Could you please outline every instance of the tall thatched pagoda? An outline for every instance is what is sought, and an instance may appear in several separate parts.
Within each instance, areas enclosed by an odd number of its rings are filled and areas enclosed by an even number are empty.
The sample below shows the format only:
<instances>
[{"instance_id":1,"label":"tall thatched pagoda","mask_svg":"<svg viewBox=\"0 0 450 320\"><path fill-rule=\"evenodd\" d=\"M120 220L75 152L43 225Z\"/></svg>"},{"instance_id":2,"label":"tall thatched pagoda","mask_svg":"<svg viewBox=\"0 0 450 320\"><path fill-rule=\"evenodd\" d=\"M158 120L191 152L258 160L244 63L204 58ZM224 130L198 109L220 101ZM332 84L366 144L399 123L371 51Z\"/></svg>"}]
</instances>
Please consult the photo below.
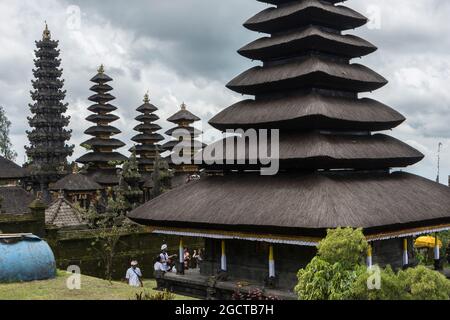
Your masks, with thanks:
<instances>
[{"instance_id":1,"label":"tall thatched pagoda","mask_svg":"<svg viewBox=\"0 0 450 320\"><path fill-rule=\"evenodd\" d=\"M166 120L176 125L176 126L167 131L166 135L170 136L171 140L164 144L162 147L164 151L168 151L172 154L176 154L180 159L179 163L173 163L173 158L169 157L169 163L178 176L193 174L197 174L199 170L198 166L194 164L192 160L195 154L202 149L203 145L197 138L203 133L194 127L193 126L194 123L200 121L201 119L189 111L185 103L182 103L181 108L182 109Z\"/></svg>"},{"instance_id":2,"label":"tall thatched pagoda","mask_svg":"<svg viewBox=\"0 0 450 320\"><path fill-rule=\"evenodd\" d=\"M144 104L140 106L137 111L142 114L135 118L135 120L141 123L133 129L140 133L131 139L138 144L129 151L132 153L134 149L138 156L139 170L142 175L149 176L154 170L154 165L157 154L160 150L158 143L164 140L163 136L156 132L163 128L153 122L159 120L159 117L154 113L159 110L156 106L150 103L150 99L148 93L144 97Z\"/></svg>"},{"instance_id":3,"label":"tall thatched pagoda","mask_svg":"<svg viewBox=\"0 0 450 320\"><path fill-rule=\"evenodd\" d=\"M32 131L27 131L28 138L30 145L25 149L29 160L29 172L36 191L43 191L48 198L48 185L58 180L66 174L67 157L72 155L74 147L66 144L71 136L71 131L67 130L70 118L64 115L69 104L63 103L66 92L62 90L65 81L60 79L62 75L60 54L58 48L59 41L51 40L51 33L46 25L41 41L36 41L37 50L35 52L36 57L34 61L36 68L33 73L36 80L32 81L34 91L30 92L34 103L29 105L33 116L28 119Z\"/></svg>"},{"instance_id":4,"label":"tall thatched pagoda","mask_svg":"<svg viewBox=\"0 0 450 320\"><path fill-rule=\"evenodd\" d=\"M119 162L123 162L129 159L115 150L125 146L123 142L112 137L122 132L109 124L120 119L118 116L111 113L118 108L109 103L116 98L109 93L113 89L109 84L113 79L106 75L102 64L98 70L98 74L90 80L96 84L89 89L96 93L89 98L89 100L96 103L88 108L93 114L89 116L86 120L95 124L95 125L87 129L84 133L93 137L82 144L82 146L92 151L77 159L77 162L88 166L88 175L92 177L95 181L104 187L116 186L119 182L119 178L116 167Z\"/></svg>"},{"instance_id":5,"label":"tall thatched pagoda","mask_svg":"<svg viewBox=\"0 0 450 320\"><path fill-rule=\"evenodd\" d=\"M215 165L213 169L222 168L223 174L210 176L167 193L132 212L129 216L137 222L151 226L153 232L177 236L193 236L206 238L206 256L200 270L203 276L212 276L219 270L227 271L229 277L273 284L282 288L292 289L296 282L296 271L310 261L316 251L315 246L326 234L326 229L341 227L361 227L372 244L371 262L399 267L413 261L412 237L419 234L450 229L450 189L415 175L396 170L419 162L424 157L421 153L402 142L387 135L375 132L393 129L406 119L386 105L369 98L359 98L360 93L372 91L387 85L386 79L363 65L352 63L352 59L372 53L377 49L367 41L342 32L364 25L367 21L365 17L333 0L259 0L273 5L252 17L244 25L248 29L269 34L243 47L238 52L245 57L262 61L262 65L247 70L229 83L227 87L239 93L256 97L236 103L213 118L209 123L220 130L243 128L279 129L279 150L280 172L273 176L261 176L249 163L248 152L246 163L241 165ZM192 282L178 281L180 287L193 286Z\"/></svg>"}]
</instances>

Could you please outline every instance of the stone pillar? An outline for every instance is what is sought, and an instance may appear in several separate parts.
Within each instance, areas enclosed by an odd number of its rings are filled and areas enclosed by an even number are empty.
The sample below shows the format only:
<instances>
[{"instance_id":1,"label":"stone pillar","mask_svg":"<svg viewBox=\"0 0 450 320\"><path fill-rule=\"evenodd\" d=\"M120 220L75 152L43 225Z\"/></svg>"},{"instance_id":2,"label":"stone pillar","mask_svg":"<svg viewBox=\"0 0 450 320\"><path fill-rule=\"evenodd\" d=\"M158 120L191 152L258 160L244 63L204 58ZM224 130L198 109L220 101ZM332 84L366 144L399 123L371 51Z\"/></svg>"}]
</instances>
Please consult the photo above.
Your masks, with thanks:
<instances>
[{"instance_id":1,"label":"stone pillar","mask_svg":"<svg viewBox=\"0 0 450 320\"><path fill-rule=\"evenodd\" d=\"M32 215L36 221L34 231L35 229L34 234L40 237L44 237L45 235L45 211L47 208L46 204L42 202L42 201L39 197L31 203L29 207Z\"/></svg>"},{"instance_id":2,"label":"stone pillar","mask_svg":"<svg viewBox=\"0 0 450 320\"><path fill-rule=\"evenodd\" d=\"M403 267L408 267L409 263L408 248L408 240L409 239L405 238L403 240Z\"/></svg>"},{"instance_id":3,"label":"stone pillar","mask_svg":"<svg viewBox=\"0 0 450 320\"><path fill-rule=\"evenodd\" d=\"M373 257L372 246L369 244L367 255L367 267L371 268L373 265Z\"/></svg>"},{"instance_id":4,"label":"stone pillar","mask_svg":"<svg viewBox=\"0 0 450 320\"><path fill-rule=\"evenodd\" d=\"M223 239L221 242L221 271L227 272L227 265L226 248L226 243Z\"/></svg>"},{"instance_id":5,"label":"stone pillar","mask_svg":"<svg viewBox=\"0 0 450 320\"><path fill-rule=\"evenodd\" d=\"M184 251L183 238L180 238L179 251L179 264L177 268L177 274L182 275L184 275Z\"/></svg>"}]
</instances>

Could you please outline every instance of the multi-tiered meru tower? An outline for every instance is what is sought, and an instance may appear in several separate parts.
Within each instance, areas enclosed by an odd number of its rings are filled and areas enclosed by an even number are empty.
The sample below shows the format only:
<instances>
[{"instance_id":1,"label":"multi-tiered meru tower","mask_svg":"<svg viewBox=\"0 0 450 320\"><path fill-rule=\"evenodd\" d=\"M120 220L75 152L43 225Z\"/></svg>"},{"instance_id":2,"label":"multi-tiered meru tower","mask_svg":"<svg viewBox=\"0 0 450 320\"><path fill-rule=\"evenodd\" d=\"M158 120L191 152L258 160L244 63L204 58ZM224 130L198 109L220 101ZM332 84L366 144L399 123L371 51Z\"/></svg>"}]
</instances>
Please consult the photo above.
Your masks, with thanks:
<instances>
[{"instance_id":1,"label":"multi-tiered meru tower","mask_svg":"<svg viewBox=\"0 0 450 320\"><path fill-rule=\"evenodd\" d=\"M88 175L92 177L96 182L105 187L116 186L119 182L119 177L117 173L117 165L121 162L126 161L129 159L115 150L125 146L123 142L112 137L122 132L109 124L120 119L118 116L111 113L118 109L109 103L116 98L109 93L113 88L108 83L114 80L105 74L103 64L98 70L98 74L90 81L96 84L89 89L96 93L89 98L89 100L96 103L88 108L93 114L89 116L86 120L95 124L95 125L86 130L85 134L92 136L92 138L81 145L91 151L80 158L76 161L88 166Z\"/></svg>"},{"instance_id":2,"label":"multi-tiered meru tower","mask_svg":"<svg viewBox=\"0 0 450 320\"><path fill-rule=\"evenodd\" d=\"M166 120L170 122L176 124L176 126L167 131L166 135L170 136L171 140L164 144L163 147L164 151L168 151L178 156L180 161L174 161L179 163L174 163L172 155L168 157L170 166L174 169L177 175L196 174L199 170L198 166L194 163L194 155L203 148L203 144L196 139L203 133L201 131L192 126L194 123L200 121L201 119L189 111L185 103L182 102L181 109L175 114Z\"/></svg>"},{"instance_id":3,"label":"multi-tiered meru tower","mask_svg":"<svg viewBox=\"0 0 450 320\"><path fill-rule=\"evenodd\" d=\"M156 106L150 103L150 99L148 93L144 97L144 104L140 106L137 111L142 114L134 119L141 123L133 129L140 133L131 139L138 144L130 150L131 153L134 149L138 156L139 170L142 175L149 176L154 170L154 165L157 154L160 150L158 143L164 140L163 136L157 133L162 128L154 122L160 119L155 113L158 109Z\"/></svg>"},{"instance_id":4,"label":"multi-tiered meru tower","mask_svg":"<svg viewBox=\"0 0 450 320\"><path fill-rule=\"evenodd\" d=\"M207 177L167 193L132 212L130 216L133 220L152 226L155 233L206 238L206 254L201 271L204 276L211 276L219 269L226 270L231 278L256 280L262 282L270 277L269 283L292 290L296 282L296 272L314 257L316 245L330 227L362 227L373 248L373 263L398 267L413 262L412 237L419 234L450 229L450 189L421 177L393 169L413 165L423 158L422 154L399 140L376 132L395 128L406 119L385 104L368 98L360 98L358 94L375 90L388 84L383 77L366 67L351 60L373 52L377 49L365 40L342 32L364 25L368 21L365 17L333 0L259 0L273 5L248 20L244 26L251 30L270 34L243 47L238 53L248 58L262 61L261 65L244 72L229 83L228 87L238 93L255 96L229 107L211 120L211 125L219 129L279 129L279 150L280 172L273 176L260 176L249 163L230 165L215 164L214 169L223 168L223 175Z\"/></svg>"},{"instance_id":5,"label":"multi-tiered meru tower","mask_svg":"<svg viewBox=\"0 0 450 320\"><path fill-rule=\"evenodd\" d=\"M49 184L57 181L66 174L67 162L67 157L72 155L74 147L66 144L71 136L71 131L67 130L70 118L63 115L67 110L68 104L63 103L66 93L63 89L64 82L61 78L62 74L61 62L58 58L60 54L58 47L59 41L52 40L50 32L46 24L42 40L36 42L37 49L35 53L37 59L34 61L36 68L32 71L36 80L32 81L34 90L31 94L34 104L29 104L33 117L27 119L32 130L27 132L30 145L25 149L29 159L29 168L35 191L42 191L47 194Z\"/></svg>"}]
</instances>

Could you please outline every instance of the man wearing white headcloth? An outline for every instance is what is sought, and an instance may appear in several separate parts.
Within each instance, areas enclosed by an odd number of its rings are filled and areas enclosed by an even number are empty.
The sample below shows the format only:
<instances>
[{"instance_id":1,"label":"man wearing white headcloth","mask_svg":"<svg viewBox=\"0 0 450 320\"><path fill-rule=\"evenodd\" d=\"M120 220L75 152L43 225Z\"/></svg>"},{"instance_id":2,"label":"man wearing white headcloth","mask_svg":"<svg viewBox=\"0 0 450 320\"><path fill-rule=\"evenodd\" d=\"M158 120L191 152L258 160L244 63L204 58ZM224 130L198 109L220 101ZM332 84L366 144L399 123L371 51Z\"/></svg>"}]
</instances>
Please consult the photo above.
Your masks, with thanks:
<instances>
[{"instance_id":1,"label":"man wearing white headcloth","mask_svg":"<svg viewBox=\"0 0 450 320\"><path fill-rule=\"evenodd\" d=\"M138 262L136 261L132 261L131 263L131 267L127 270L126 277L130 286L135 287L143 287L143 283L141 279L142 277L142 273L140 269L139 267L138 269Z\"/></svg>"},{"instance_id":2,"label":"man wearing white headcloth","mask_svg":"<svg viewBox=\"0 0 450 320\"><path fill-rule=\"evenodd\" d=\"M162 264L164 270L161 270L167 272L171 272L173 268L173 264L172 259L178 256L176 255L169 256L168 251L167 253L168 248L167 244L163 244L161 248L160 259L161 264Z\"/></svg>"}]
</instances>

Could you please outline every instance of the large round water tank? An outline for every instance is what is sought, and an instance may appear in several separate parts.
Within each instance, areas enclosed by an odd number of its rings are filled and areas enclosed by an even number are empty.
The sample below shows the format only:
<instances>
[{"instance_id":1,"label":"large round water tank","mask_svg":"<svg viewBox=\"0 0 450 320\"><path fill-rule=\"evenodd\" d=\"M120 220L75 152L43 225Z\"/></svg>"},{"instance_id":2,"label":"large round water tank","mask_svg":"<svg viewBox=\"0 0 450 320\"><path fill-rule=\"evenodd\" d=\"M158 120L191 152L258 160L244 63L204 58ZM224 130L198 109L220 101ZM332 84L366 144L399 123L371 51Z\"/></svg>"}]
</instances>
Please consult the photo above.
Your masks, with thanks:
<instances>
[{"instance_id":1,"label":"large round water tank","mask_svg":"<svg viewBox=\"0 0 450 320\"><path fill-rule=\"evenodd\" d=\"M56 264L54 255L48 244L37 236L26 234L14 235L0 234L0 283L6 283L28 281L52 279L56 276Z\"/></svg>"}]
</instances>

